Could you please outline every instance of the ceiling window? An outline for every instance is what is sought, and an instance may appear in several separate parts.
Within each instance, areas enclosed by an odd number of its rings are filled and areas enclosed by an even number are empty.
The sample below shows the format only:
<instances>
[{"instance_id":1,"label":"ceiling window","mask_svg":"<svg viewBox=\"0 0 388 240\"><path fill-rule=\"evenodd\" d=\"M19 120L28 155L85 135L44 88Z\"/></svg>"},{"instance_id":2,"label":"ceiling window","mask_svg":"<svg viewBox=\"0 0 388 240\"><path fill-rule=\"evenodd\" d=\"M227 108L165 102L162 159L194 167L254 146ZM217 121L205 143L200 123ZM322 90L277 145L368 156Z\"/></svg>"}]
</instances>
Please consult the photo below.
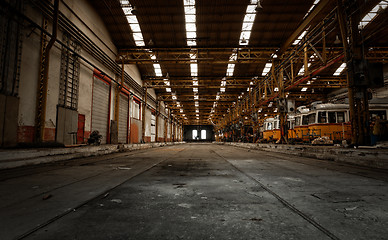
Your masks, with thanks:
<instances>
[{"instance_id":1,"label":"ceiling window","mask_svg":"<svg viewBox=\"0 0 388 240\"><path fill-rule=\"evenodd\" d=\"M346 67L346 63L342 63L338 69L334 72L333 76L337 76L341 75L341 74Z\"/></svg>"},{"instance_id":2,"label":"ceiling window","mask_svg":"<svg viewBox=\"0 0 388 240\"><path fill-rule=\"evenodd\" d=\"M380 1L370 12L366 14L360 22L359 25L362 28L369 24L369 23L375 19L377 15L378 15L385 10L388 6L388 2L386 1Z\"/></svg>"},{"instance_id":3,"label":"ceiling window","mask_svg":"<svg viewBox=\"0 0 388 240\"><path fill-rule=\"evenodd\" d=\"M196 46L196 40L197 36L196 31L196 11L195 0L183 0L185 17L186 29L186 33L187 45L190 46Z\"/></svg>"},{"instance_id":4,"label":"ceiling window","mask_svg":"<svg viewBox=\"0 0 388 240\"><path fill-rule=\"evenodd\" d=\"M266 76L270 71L272 67L272 63L266 63L262 73L262 76Z\"/></svg>"},{"instance_id":5,"label":"ceiling window","mask_svg":"<svg viewBox=\"0 0 388 240\"><path fill-rule=\"evenodd\" d=\"M131 29L132 33L135 43L136 46L145 46L145 45L143 37L139 23L137 18L136 15L132 14L133 6L131 6L128 0L120 0L121 6L124 13Z\"/></svg>"},{"instance_id":6,"label":"ceiling window","mask_svg":"<svg viewBox=\"0 0 388 240\"><path fill-rule=\"evenodd\" d=\"M253 25L255 20L256 14L257 0L251 0L247 7L245 15L243 21L242 28L240 36L239 43L241 45L248 45L249 43L250 38Z\"/></svg>"},{"instance_id":7,"label":"ceiling window","mask_svg":"<svg viewBox=\"0 0 388 240\"><path fill-rule=\"evenodd\" d=\"M129 2L128 0L120 0L120 3L123 11L126 17L128 23L131 29L133 38L136 46L141 47L145 46L145 44L143 36L140 25L138 21L137 16L132 13L133 7ZM160 64L157 63L153 65L154 67L155 75L158 76L163 76ZM151 59L152 59L156 61L156 57L155 55L151 55Z\"/></svg>"},{"instance_id":8,"label":"ceiling window","mask_svg":"<svg viewBox=\"0 0 388 240\"><path fill-rule=\"evenodd\" d=\"M304 75L305 71L305 67L303 65L302 68L299 70L298 75L299 76ZM311 65L311 63L308 63L308 69Z\"/></svg>"},{"instance_id":9,"label":"ceiling window","mask_svg":"<svg viewBox=\"0 0 388 240\"><path fill-rule=\"evenodd\" d=\"M311 7L310 8L305 15L304 18L306 18L315 7L320 1L321 0L315 0Z\"/></svg>"},{"instance_id":10,"label":"ceiling window","mask_svg":"<svg viewBox=\"0 0 388 240\"><path fill-rule=\"evenodd\" d=\"M307 30L303 31L293 43L293 45L296 45L300 43L300 42L306 34L307 32Z\"/></svg>"}]
</instances>

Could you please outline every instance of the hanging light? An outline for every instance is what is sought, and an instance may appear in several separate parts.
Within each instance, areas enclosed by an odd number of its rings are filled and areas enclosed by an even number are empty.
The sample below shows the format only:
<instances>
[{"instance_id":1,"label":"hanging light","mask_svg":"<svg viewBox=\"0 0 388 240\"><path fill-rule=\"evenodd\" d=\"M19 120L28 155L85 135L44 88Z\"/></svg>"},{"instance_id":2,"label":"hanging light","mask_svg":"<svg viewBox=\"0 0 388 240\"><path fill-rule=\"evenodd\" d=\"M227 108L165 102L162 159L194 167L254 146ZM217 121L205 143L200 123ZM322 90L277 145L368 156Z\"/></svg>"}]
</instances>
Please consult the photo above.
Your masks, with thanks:
<instances>
[{"instance_id":1,"label":"hanging light","mask_svg":"<svg viewBox=\"0 0 388 240\"><path fill-rule=\"evenodd\" d=\"M341 42L341 40L340 40L338 35L336 35L336 40L335 38L334 44L340 44Z\"/></svg>"},{"instance_id":2,"label":"hanging light","mask_svg":"<svg viewBox=\"0 0 388 240\"><path fill-rule=\"evenodd\" d=\"M262 6L261 4L261 0L259 0L257 3L256 9L254 10L258 11L264 8Z\"/></svg>"},{"instance_id":3,"label":"hanging light","mask_svg":"<svg viewBox=\"0 0 388 240\"><path fill-rule=\"evenodd\" d=\"M138 12L136 7L134 6L133 5L131 12L133 15L136 15L137 13Z\"/></svg>"}]
</instances>

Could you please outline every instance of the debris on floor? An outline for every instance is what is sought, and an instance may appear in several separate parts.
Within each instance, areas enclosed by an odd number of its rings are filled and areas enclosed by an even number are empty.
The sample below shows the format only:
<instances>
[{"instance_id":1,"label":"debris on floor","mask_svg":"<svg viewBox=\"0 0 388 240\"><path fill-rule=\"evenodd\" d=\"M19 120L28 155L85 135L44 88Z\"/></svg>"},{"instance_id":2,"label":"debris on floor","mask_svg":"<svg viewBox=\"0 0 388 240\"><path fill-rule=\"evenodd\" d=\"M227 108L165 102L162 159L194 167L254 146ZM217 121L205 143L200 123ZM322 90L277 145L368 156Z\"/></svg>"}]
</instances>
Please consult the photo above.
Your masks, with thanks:
<instances>
[{"instance_id":1,"label":"debris on floor","mask_svg":"<svg viewBox=\"0 0 388 240\"><path fill-rule=\"evenodd\" d=\"M311 144L314 145L333 145L333 142L329 137L325 136L321 136L323 137L319 137L313 140Z\"/></svg>"},{"instance_id":2,"label":"debris on floor","mask_svg":"<svg viewBox=\"0 0 388 240\"><path fill-rule=\"evenodd\" d=\"M117 167L118 170L129 170L132 168L128 167Z\"/></svg>"},{"instance_id":3,"label":"debris on floor","mask_svg":"<svg viewBox=\"0 0 388 240\"><path fill-rule=\"evenodd\" d=\"M46 194L48 195L43 196L42 200L47 200L51 198L53 196L50 194Z\"/></svg>"},{"instance_id":4,"label":"debris on floor","mask_svg":"<svg viewBox=\"0 0 388 240\"><path fill-rule=\"evenodd\" d=\"M120 203L118 204L122 203L122 200L121 199L112 199L111 202Z\"/></svg>"}]
</instances>

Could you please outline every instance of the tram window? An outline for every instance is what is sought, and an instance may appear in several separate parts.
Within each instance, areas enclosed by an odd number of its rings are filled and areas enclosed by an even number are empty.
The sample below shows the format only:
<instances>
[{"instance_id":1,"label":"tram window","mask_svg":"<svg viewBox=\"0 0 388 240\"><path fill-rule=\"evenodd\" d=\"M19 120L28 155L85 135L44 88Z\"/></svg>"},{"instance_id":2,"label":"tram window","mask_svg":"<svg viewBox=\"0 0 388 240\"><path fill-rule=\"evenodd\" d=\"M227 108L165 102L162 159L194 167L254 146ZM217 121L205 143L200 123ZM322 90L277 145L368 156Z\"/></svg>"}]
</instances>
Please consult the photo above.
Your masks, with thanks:
<instances>
[{"instance_id":1,"label":"tram window","mask_svg":"<svg viewBox=\"0 0 388 240\"><path fill-rule=\"evenodd\" d=\"M295 120L295 126L300 126L301 124L301 117L296 117Z\"/></svg>"},{"instance_id":2,"label":"tram window","mask_svg":"<svg viewBox=\"0 0 388 240\"><path fill-rule=\"evenodd\" d=\"M328 112L328 117L329 123L336 123L336 113L334 112Z\"/></svg>"},{"instance_id":3,"label":"tram window","mask_svg":"<svg viewBox=\"0 0 388 240\"><path fill-rule=\"evenodd\" d=\"M345 122L345 112L337 112L337 122L340 123Z\"/></svg>"},{"instance_id":4,"label":"tram window","mask_svg":"<svg viewBox=\"0 0 388 240\"><path fill-rule=\"evenodd\" d=\"M276 120L274 123L274 129L278 129L278 122Z\"/></svg>"},{"instance_id":5,"label":"tram window","mask_svg":"<svg viewBox=\"0 0 388 240\"><path fill-rule=\"evenodd\" d=\"M267 130L272 130L272 123L268 123L267 128Z\"/></svg>"},{"instance_id":6,"label":"tram window","mask_svg":"<svg viewBox=\"0 0 388 240\"><path fill-rule=\"evenodd\" d=\"M372 118L376 118L374 117L379 116L380 118L380 119L384 120L388 119L386 117L386 111L372 110L374 111L370 111L370 117Z\"/></svg>"},{"instance_id":7,"label":"tram window","mask_svg":"<svg viewBox=\"0 0 388 240\"><path fill-rule=\"evenodd\" d=\"M326 115L326 112L318 112L318 123L326 123L326 117L327 119Z\"/></svg>"},{"instance_id":8,"label":"tram window","mask_svg":"<svg viewBox=\"0 0 388 240\"><path fill-rule=\"evenodd\" d=\"M302 123L302 125L308 125L308 116L306 115L307 116L303 116Z\"/></svg>"},{"instance_id":9,"label":"tram window","mask_svg":"<svg viewBox=\"0 0 388 240\"><path fill-rule=\"evenodd\" d=\"M315 119L316 115L314 112L313 114L309 114L308 117L308 124L314 124L315 123Z\"/></svg>"}]
</instances>

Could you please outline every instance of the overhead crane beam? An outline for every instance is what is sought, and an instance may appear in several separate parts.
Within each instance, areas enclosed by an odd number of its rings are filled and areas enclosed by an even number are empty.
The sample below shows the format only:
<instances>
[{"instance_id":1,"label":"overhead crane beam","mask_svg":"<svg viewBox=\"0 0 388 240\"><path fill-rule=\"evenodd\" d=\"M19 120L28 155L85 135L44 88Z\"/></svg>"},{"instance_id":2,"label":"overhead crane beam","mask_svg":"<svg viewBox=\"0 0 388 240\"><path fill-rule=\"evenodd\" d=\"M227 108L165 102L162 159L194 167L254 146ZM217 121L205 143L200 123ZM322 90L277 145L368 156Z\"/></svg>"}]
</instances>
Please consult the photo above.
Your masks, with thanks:
<instances>
[{"instance_id":1,"label":"overhead crane beam","mask_svg":"<svg viewBox=\"0 0 388 240\"><path fill-rule=\"evenodd\" d=\"M236 60L230 60L229 58L231 53L233 53L233 49L225 49L222 51L212 51L212 49L204 49L200 51L193 51L190 49L183 49L178 53L173 50L171 51L164 50L144 49L123 50L117 55L116 62L120 63L124 62L124 64L136 64L141 65L148 64L148 65L157 63L166 64L189 64L193 63L206 64L257 64L261 63L262 64L266 63L270 60L273 53L275 53L276 49L265 49L245 48L236 50L237 56ZM366 52L366 58L372 61L388 61L388 48L370 48L368 52ZM325 48L326 50L324 54L338 55L342 50L341 48L335 47ZM323 50L318 47L314 47L314 50L310 49L307 53L309 55ZM294 61L303 60L303 57L293 56ZM308 59L309 62L316 61L312 59Z\"/></svg>"},{"instance_id":2,"label":"overhead crane beam","mask_svg":"<svg viewBox=\"0 0 388 240\"><path fill-rule=\"evenodd\" d=\"M239 94L221 94L219 100L216 100L214 95L199 95L199 100L195 100L193 95L179 95L179 99L175 100L173 99L171 94L161 94L157 96L158 101L173 102L173 101L186 102L191 102L195 101L204 102L212 102L216 101L221 102L231 102L236 101L236 100L239 95Z\"/></svg>"}]
</instances>

